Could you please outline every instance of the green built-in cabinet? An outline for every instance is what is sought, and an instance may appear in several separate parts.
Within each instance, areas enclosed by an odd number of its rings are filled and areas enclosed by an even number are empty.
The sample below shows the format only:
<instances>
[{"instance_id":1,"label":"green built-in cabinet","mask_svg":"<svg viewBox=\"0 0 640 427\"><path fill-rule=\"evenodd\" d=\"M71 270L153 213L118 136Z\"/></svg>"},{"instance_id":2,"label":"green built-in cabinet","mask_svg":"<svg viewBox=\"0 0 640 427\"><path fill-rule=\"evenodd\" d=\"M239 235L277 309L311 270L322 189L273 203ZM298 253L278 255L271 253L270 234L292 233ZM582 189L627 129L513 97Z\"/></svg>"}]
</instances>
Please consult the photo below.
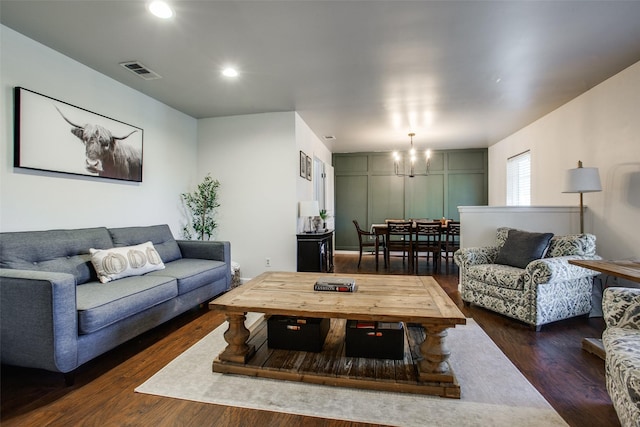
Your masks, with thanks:
<instances>
[{"instance_id":1,"label":"green built-in cabinet","mask_svg":"<svg viewBox=\"0 0 640 427\"><path fill-rule=\"evenodd\" d=\"M372 223L380 223L387 219L419 218L438 219L445 217L450 219L459 220L458 206L469 206L488 205L488 154L486 149L436 151L432 153L429 176L399 177L394 174L394 164L391 153L333 153L333 162L335 177L335 234L336 250L357 250L359 246L356 231L352 221L356 218L362 228L368 229ZM424 172L424 164L418 164L415 169L416 173Z\"/></svg>"}]
</instances>

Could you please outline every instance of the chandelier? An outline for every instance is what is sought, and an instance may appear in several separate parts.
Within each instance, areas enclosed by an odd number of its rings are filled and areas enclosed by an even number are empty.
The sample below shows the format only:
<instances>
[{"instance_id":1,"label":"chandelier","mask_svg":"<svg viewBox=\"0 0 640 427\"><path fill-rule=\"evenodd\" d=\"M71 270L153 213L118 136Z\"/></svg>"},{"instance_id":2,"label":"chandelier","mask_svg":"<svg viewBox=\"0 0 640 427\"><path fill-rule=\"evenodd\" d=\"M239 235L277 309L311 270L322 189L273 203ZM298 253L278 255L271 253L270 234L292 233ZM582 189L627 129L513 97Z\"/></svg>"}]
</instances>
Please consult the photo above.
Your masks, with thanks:
<instances>
[{"instance_id":1,"label":"chandelier","mask_svg":"<svg viewBox=\"0 0 640 427\"><path fill-rule=\"evenodd\" d=\"M424 173L415 173L415 166L417 159L417 153L413 145L413 138L415 135L415 133L409 133L411 147L406 156L409 160L409 170L407 174L403 166L401 171L400 163L403 157L396 151L393 152L394 162L394 171L396 176L402 177L407 176L411 178L417 176L425 176L429 175L430 161L431 154L431 150L426 150L424 154L425 155L426 167Z\"/></svg>"}]
</instances>

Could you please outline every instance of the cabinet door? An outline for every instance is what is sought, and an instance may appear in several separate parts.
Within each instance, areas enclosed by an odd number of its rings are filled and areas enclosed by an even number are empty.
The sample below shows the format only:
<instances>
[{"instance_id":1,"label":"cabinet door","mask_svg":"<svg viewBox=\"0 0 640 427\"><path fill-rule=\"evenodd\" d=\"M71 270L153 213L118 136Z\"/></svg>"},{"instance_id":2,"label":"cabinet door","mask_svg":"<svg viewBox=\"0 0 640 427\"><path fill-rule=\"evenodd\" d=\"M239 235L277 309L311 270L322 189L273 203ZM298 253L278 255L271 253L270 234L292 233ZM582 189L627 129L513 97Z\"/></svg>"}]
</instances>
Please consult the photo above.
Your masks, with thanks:
<instances>
[{"instance_id":1,"label":"cabinet door","mask_svg":"<svg viewBox=\"0 0 640 427\"><path fill-rule=\"evenodd\" d=\"M297 269L298 272L320 272L322 262L319 247L320 242L317 240L308 240L302 239L298 240Z\"/></svg>"}]
</instances>

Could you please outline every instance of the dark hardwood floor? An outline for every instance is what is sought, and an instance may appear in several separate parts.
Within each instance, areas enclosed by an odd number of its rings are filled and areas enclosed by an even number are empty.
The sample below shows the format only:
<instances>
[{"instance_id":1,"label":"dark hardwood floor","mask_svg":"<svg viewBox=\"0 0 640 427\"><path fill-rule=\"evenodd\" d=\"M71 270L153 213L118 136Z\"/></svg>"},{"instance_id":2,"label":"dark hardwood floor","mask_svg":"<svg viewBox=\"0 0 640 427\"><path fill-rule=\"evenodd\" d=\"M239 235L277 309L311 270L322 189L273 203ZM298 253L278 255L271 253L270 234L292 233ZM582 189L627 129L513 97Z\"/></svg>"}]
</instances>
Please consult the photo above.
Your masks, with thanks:
<instances>
[{"instance_id":1,"label":"dark hardwood floor","mask_svg":"<svg viewBox=\"0 0 640 427\"><path fill-rule=\"evenodd\" d=\"M206 404L134 393L135 388L223 322L223 317L200 307L191 311L117 348L79 368L74 386L65 386L62 375L39 370L2 366L0 423L4 426L250 426L367 426L363 424ZM418 274L433 274L435 278L466 315L474 318L477 322L525 376L571 426L620 426L606 390L604 380L604 361L581 350L581 338L600 336L604 326L602 319L581 317L544 326L538 333L526 325L475 306L464 307L457 290L457 268L450 262L448 272L443 261L441 271L435 274L422 259ZM361 267L357 269L357 254L338 254L335 258L335 271L340 274L359 273L403 274L407 272L401 258L392 258L391 268L386 270L381 266L377 273L372 256L364 256Z\"/></svg>"}]
</instances>

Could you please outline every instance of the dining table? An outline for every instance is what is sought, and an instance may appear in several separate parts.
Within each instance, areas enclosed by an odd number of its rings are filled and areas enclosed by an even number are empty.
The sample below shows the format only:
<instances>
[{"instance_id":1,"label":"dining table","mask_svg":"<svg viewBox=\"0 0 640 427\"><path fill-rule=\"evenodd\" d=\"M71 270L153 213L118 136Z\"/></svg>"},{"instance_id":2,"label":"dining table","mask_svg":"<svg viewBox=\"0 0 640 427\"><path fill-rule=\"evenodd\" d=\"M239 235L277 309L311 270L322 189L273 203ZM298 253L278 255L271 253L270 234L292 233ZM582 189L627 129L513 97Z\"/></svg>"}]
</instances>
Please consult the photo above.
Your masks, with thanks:
<instances>
[{"instance_id":1,"label":"dining table","mask_svg":"<svg viewBox=\"0 0 640 427\"><path fill-rule=\"evenodd\" d=\"M379 254L380 239L385 237L387 233L388 226L386 222L384 223L372 223L370 231L376 235L375 244L375 255L377 261ZM435 220L432 222L440 222L443 229L446 229L448 224L452 220L444 220L446 221L439 220ZM416 226L416 222L414 219L412 229L415 230ZM387 267L386 257L384 256L385 268ZM412 258L413 253L408 255Z\"/></svg>"}]
</instances>

